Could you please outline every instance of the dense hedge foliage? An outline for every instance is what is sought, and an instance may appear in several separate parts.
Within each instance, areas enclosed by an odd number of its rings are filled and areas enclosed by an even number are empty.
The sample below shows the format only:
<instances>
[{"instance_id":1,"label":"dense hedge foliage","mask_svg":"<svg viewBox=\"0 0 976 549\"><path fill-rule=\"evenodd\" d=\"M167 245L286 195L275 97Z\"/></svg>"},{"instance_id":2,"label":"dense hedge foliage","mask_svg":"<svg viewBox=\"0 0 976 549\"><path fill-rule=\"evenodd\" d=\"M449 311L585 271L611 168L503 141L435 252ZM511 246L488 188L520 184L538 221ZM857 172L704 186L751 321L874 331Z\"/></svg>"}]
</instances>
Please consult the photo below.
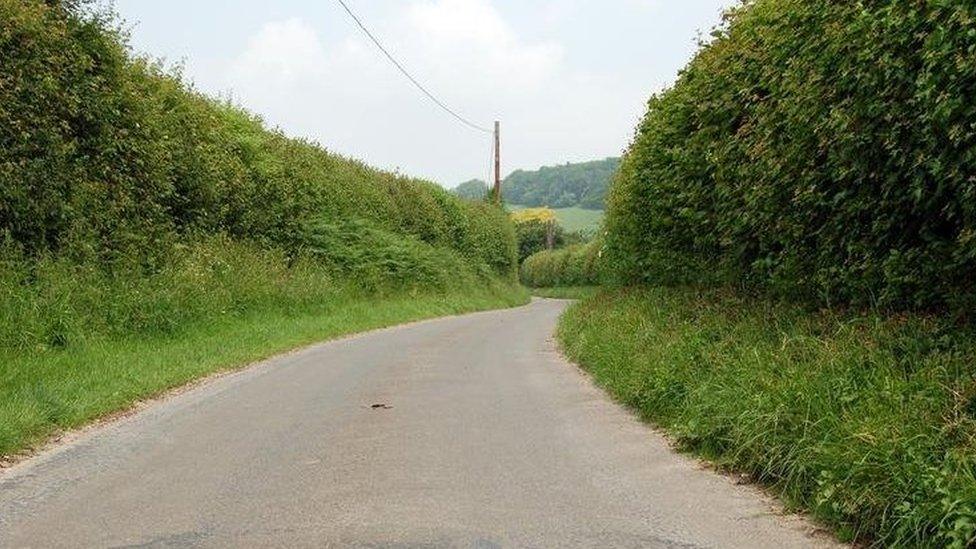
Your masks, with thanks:
<instances>
[{"instance_id":1,"label":"dense hedge foliage","mask_svg":"<svg viewBox=\"0 0 976 549\"><path fill-rule=\"evenodd\" d=\"M221 104L188 90L181 80L144 61L131 61L120 37L107 29L107 22L94 16L78 17L67 7L51 7L46 2L1 0L0 13L0 169L0 232L31 256L49 252L111 261L135 253L150 257L164 244L187 234L220 232L282 246L297 253L309 219L366 219L390 231L413 235L430 245L452 247L467 258L493 266L500 274L513 272L514 239L503 213L486 206L460 201L436 185L381 172L327 152L316 145L266 130L258 120L233 106Z\"/></svg>"},{"instance_id":2,"label":"dense hedge foliage","mask_svg":"<svg viewBox=\"0 0 976 549\"><path fill-rule=\"evenodd\" d=\"M756 0L729 13L726 23L683 72L674 87L652 99L609 198L608 250L618 275L625 280L661 283L732 283L817 303L848 303L896 308L946 308L971 312L976 305L976 35L976 5L971 2L909 1Z\"/></svg>"},{"instance_id":3,"label":"dense hedge foliage","mask_svg":"<svg viewBox=\"0 0 976 549\"><path fill-rule=\"evenodd\" d=\"M501 208L461 200L432 183L400 177L327 152L316 144L283 136L243 110L196 93L178 77L152 63L132 58L111 17L68 3L33 0L0 0L0 264L1 344L31 348L35 344L64 344L70 334L111 333L144 323L137 317L159 313L158 300L171 303L172 322L197 310L201 292L232 291L265 262L268 271L260 277L291 277L287 270L313 261L325 284L354 283L371 290L387 287L432 290L488 278L517 279L515 231ZM194 257L224 256L220 249L236 249L242 268L222 260L197 262ZM132 310L96 312L96 303L129 295L118 304Z\"/></svg>"},{"instance_id":4,"label":"dense hedge foliage","mask_svg":"<svg viewBox=\"0 0 976 549\"><path fill-rule=\"evenodd\" d=\"M578 244L551 251L542 251L531 256L523 262L520 271L521 283L533 288L543 288L577 286L591 286L600 284L602 280L602 264L601 255L603 246L601 241L593 241L587 244Z\"/></svg>"}]
</instances>

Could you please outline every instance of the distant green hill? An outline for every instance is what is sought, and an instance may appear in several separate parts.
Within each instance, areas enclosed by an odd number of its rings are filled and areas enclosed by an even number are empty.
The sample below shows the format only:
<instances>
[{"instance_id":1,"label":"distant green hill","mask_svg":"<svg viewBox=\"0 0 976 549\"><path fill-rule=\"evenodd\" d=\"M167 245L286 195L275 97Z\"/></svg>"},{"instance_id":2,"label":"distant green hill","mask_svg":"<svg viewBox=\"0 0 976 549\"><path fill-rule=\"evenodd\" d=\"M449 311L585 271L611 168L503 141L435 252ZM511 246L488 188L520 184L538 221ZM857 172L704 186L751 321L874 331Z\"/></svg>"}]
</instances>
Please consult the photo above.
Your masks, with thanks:
<instances>
[{"instance_id":1,"label":"distant green hill","mask_svg":"<svg viewBox=\"0 0 976 549\"><path fill-rule=\"evenodd\" d=\"M604 201L612 177L620 165L620 158L608 158L603 160L541 168L535 171L517 171L508 176L503 183L503 192L506 202L534 207L546 206L558 209L562 208L579 207L592 210L604 210Z\"/></svg>"},{"instance_id":2,"label":"distant green hill","mask_svg":"<svg viewBox=\"0 0 976 549\"><path fill-rule=\"evenodd\" d=\"M548 167L533 171L517 170L510 175L503 181L503 193L505 202L530 207L549 207L557 209L578 207L589 210L603 210L605 198L611 179L621 163L619 157L602 160ZM460 185L453 190L457 195L472 199L479 199L485 196L488 186L483 180L471 180Z\"/></svg>"}]
</instances>

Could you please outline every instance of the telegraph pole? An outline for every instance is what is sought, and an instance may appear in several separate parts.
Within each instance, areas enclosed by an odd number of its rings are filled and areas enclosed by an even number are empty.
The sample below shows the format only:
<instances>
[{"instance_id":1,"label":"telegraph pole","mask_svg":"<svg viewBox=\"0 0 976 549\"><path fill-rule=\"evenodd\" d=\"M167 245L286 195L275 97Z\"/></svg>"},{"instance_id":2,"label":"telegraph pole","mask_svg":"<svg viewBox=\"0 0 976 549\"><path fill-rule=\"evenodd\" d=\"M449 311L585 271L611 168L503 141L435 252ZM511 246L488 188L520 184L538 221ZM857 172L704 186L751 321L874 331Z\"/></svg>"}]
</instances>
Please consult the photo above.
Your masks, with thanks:
<instances>
[{"instance_id":1,"label":"telegraph pole","mask_svg":"<svg viewBox=\"0 0 976 549\"><path fill-rule=\"evenodd\" d=\"M500 122L496 120L494 127L494 135L495 141L494 154L495 177L494 188L494 196L496 203L500 205L502 201L501 174L500 149Z\"/></svg>"}]
</instances>

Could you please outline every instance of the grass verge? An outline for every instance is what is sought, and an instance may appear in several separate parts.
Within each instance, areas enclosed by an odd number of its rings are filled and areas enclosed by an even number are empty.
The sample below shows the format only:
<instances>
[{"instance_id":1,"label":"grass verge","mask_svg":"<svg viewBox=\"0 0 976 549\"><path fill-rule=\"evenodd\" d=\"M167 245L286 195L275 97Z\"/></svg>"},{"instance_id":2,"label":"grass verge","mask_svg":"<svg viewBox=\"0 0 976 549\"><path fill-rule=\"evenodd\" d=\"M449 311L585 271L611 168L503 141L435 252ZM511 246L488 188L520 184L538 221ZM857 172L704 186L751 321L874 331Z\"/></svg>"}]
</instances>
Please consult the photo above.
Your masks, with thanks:
<instances>
[{"instance_id":1,"label":"grass verge","mask_svg":"<svg viewBox=\"0 0 976 549\"><path fill-rule=\"evenodd\" d=\"M568 355L588 370L603 387L642 416L669 431L681 447L774 488L793 507L809 510L819 519L835 527L842 539L863 541L881 546L968 547L976 541L976 334L939 319L916 316L886 317L835 312L810 312L798 307L742 298L726 292L655 288L604 292L574 306L561 321L558 336Z\"/></svg>"},{"instance_id":2,"label":"grass verge","mask_svg":"<svg viewBox=\"0 0 976 549\"><path fill-rule=\"evenodd\" d=\"M496 283L482 291L457 291L446 293L410 294L379 297L361 292L338 290L314 305L303 308L253 310L244 316L222 317L192 324L177 334L126 338L121 340L99 339L61 350L0 356L0 456L11 456L43 441L57 431L78 427L105 415L125 409L133 404L212 373L232 369L286 351L339 336L433 317L520 305L527 301L527 291Z\"/></svg>"},{"instance_id":3,"label":"grass verge","mask_svg":"<svg viewBox=\"0 0 976 549\"><path fill-rule=\"evenodd\" d=\"M533 296L538 297L554 299L562 299L581 300L593 296L599 291L599 287L595 286L575 286L571 287L535 288L530 289Z\"/></svg>"}]
</instances>

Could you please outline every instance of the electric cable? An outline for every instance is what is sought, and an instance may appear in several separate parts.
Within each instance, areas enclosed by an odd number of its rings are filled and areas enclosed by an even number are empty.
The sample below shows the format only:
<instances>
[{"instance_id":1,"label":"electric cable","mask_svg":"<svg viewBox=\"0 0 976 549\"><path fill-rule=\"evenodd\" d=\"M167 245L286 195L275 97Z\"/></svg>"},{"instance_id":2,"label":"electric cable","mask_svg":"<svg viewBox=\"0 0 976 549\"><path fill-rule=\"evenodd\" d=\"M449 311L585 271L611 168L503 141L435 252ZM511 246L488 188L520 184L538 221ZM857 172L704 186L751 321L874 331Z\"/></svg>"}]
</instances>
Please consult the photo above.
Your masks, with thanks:
<instances>
[{"instance_id":1,"label":"electric cable","mask_svg":"<svg viewBox=\"0 0 976 549\"><path fill-rule=\"evenodd\" d=\"M476 124L468 120L449 107L432 93L415 78L405 68L382 44L365 25L362 21L349 7L344 0L336 0L359 27L371 40L379 49L396 67L407 78L422 92L433 102L456 119L465 125L475 130L490 134L492 131Z\"/></svg>"}]
</instances>

